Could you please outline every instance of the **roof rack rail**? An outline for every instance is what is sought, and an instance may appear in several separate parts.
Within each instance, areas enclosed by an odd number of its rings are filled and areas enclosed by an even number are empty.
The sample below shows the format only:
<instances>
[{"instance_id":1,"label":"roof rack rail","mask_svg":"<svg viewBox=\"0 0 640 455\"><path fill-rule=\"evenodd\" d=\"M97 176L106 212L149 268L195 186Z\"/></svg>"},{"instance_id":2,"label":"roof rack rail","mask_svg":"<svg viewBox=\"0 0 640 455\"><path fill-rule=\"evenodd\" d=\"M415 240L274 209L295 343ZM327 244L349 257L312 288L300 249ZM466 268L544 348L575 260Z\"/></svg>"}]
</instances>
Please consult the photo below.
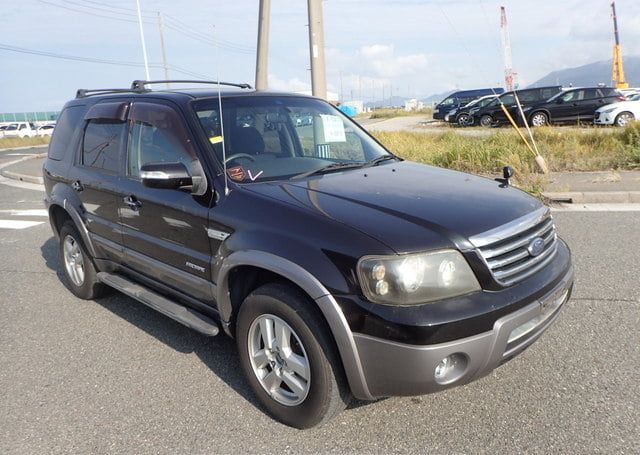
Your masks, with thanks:
<instances>
[{"instance_id":1,"label":"roof rack rail","mask_svg":"<svg viewBox=\"0 0 640 455\"><path fill-rule=\"evenodd\" d=\"M76 99L80 98L84 98L89 96L98 95L117 93L121 93L140 92L145 90L137 89L116 88L114 89L78 89L76 92Z\"/></svg>"},{"instance_id":2,"label":"roof rack rail","mask_svg":"<svg viewBox=\"0 0 640 455\"><path fill-rule=\"evenodd\" d=\"M213 81L199 80L154 80L150 81L142 80L134 80L131 85L131 90L145 90L146 85L159 84L172 83L181 84L185 83L187 84L191 83L204 84L232 86L244 89L252 89L251 85L244 83L234 83Z\"/></svg>"}]
</instances>

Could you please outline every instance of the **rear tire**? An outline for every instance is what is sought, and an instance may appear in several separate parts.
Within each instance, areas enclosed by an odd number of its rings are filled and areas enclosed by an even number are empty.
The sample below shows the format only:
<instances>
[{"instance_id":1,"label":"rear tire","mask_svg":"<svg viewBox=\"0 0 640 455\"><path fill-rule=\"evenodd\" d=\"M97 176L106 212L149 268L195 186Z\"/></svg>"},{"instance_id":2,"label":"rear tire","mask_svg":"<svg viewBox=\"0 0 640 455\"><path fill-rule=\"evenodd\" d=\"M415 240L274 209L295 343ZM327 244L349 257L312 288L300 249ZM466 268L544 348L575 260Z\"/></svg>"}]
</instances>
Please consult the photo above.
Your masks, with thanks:
<instances>
[{"instance_id":1,"label":"rear tire","mask_svg":"<svg viewBox=\"0 0 640 455\"><path fill-rule=\"evenodd\" d=\"M236 331L236 338L241 364L249 384L260 402L271 416L282 423L300 429L310 428L325 423L344 409L351 400L351 396L340 360L326 322L315 310L313 302L296 288L280 283L271 283L256 289L244 301L238 313Z\"/></svg>"},{"instance_id":2,"label":"rear tire","mask_svg":"<svg viewBox=\"0 0 640 455\"><path fill-rule=\"evenodd\" d=\"M73 294L82 299L90 300L104 295L108 288L98 280L95 266L73 222L68 221L63 224L59 234L59 255L61 263L63 275L67 286Z\"/></svg>"},{"instance_id":3,"label":"rear tire","mask_svg":"<svg viewBox=\"0 0 640 455\"><path fill-rule=\"evenodd\" d=\"M485 114L480 118L480 125L483 127L491 127L494 122L493 118L491 115Z\"/></svg>"},{"instance_id":4,"label":"rear tire","mask_svg":"<svg viewBox=\"0 0 640 455\"><path fill-rule=\"evenodd\" d=\"M543 112L539 111L541 112L536 112L532 114L530 118L530 122L531 126L537 127L546 126L549 124L549 119L547 115Z\"/></svg>"},{"instance_id":5,"label":"rear tire","mask_svg":"<svg viewBox=\"0 0 640 455\"><path fill-rule=\"evenodd\" d=\"M629 123L635 120L633 113L626 111L624 111L616 116L614 123L617 126L623 127Z\"/></svg>"}]
</instances>

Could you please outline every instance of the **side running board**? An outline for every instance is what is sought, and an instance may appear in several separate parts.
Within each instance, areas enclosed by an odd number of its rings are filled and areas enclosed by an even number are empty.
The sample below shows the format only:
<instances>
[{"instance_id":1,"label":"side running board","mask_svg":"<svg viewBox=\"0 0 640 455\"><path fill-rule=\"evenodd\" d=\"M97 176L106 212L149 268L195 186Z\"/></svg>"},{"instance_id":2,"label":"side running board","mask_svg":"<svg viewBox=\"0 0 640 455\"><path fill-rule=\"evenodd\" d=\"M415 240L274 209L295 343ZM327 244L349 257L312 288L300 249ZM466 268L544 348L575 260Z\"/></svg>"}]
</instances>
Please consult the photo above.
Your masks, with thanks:
<instances>
[{"instance_id":1,"label":"side running board","mask_svg":"<svg viewBox=\"0 0 640 455\"><path fill-rule=\"evenodd\" d=\"M120 275L103 272L100 272L96 275L101 282L133 298L167 316L188 327L206 336L215 336L220 332L217 323L212 319L196 311L174 302L159 294Z\"/></svg>"}]
</instances>

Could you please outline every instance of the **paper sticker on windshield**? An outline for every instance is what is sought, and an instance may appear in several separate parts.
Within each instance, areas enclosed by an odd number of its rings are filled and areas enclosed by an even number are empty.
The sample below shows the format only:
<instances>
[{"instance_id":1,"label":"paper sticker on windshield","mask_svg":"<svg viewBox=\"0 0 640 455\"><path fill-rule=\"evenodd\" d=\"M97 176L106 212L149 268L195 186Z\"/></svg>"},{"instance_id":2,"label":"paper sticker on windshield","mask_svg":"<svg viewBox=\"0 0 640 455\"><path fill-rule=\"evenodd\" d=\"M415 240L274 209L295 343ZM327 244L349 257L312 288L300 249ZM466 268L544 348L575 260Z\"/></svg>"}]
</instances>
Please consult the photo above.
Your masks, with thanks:
<instances>
[{"instance_id":1,"label":"paper sticker on windshield","mask_svg":"<svg viewBox=\"0 0 640 455\"><path fill-rule=\"evenodd\" d=\"M223 137L221 136L214 136L209 138L210 143L214 144L221 143L223 139Z\"/></svg>"},{"instance_id":2,"label":"paper sticker on windshield","mask_svg":"<svg viewBox=\"0 0 640 455\"><path fill-rule=\"evenodd\" d=\"M228 176L232 179L236 181L240 181L244 180L245 176L245 172L242 166L235 166L237 167L228 168L227 170Z\"/></svg>"},{"instance_id":3,"label":"paper sticker on windshield","mask_svg":"<svg viewBox=\"0 0 640 455\"><path fill-rule=\"evenodd\" d=\"M322 120L324 135L324 142L328 143L335 142L346 142L346 137L345 132L344 125L341 118L337 116L331 115L320 115Z\"/></svg>"}]
</instances>

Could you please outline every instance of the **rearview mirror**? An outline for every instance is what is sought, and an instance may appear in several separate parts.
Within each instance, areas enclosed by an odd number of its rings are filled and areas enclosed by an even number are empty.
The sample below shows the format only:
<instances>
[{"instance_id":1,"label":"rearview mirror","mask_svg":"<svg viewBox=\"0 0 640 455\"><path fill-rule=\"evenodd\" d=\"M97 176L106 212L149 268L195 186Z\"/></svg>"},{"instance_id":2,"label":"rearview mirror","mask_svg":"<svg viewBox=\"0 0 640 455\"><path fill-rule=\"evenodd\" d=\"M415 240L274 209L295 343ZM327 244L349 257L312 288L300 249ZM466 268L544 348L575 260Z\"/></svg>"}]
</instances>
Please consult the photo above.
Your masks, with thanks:
<instances>
[{"instance_id":1,"label":"rearview mirror","mask_svg":"<svg viewBox=\"0 0 640 455\"><path fill-rule=\"evenodd\" d=\"M159 162L157 163L149 163L142 166L140 170L140 177L144 186L152 188L169 189L176 189L184 187L189 187L193 185L192 178L184 164L180 162Z\"/></svg>"}]
</instances>

